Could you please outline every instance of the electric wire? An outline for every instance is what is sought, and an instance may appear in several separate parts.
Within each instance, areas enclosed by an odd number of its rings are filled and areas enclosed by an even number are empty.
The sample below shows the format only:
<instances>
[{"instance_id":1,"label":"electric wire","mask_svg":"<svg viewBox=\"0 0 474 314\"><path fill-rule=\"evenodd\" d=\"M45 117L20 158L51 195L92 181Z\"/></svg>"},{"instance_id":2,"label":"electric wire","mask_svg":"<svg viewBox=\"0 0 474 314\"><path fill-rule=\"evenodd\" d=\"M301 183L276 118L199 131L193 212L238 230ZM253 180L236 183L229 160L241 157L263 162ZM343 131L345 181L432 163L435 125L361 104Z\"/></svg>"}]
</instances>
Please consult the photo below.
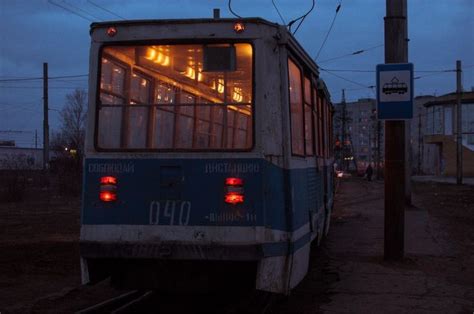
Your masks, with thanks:
<instances>
[{"instance_id":1,"label":"electric wire","mask_svg":"<svg viewBox=\"0 0 474 314\"><path fill-rule=\"evenodd\" d=\"M274 1L275 0L272 0L273 7L274 7L278 14L283 24L283 25L287 25L286 22L283 17Z\"/></svg>"},{"instance_id":2,"label":"electric wire","mask_svg":"<svg viewBox=\"0 0 474 314\"><path fill-rule=\"evenodd\" d=\"M303 15L297 18L290 21L287 25L289 31L291 32L291 26L296 22L301 19L306 15L304 13Z\"/></svg>"},{"instance_id":3,"label":"electric wire","mask_svg":"<svg viewBox=\"0 0 474 314\"><path fill-rule=\"evenodd\" d=\"M376 72L376 70L372 70L354 69L326 69L325 67L324 70L325 70L333 72L347 72L362 73L366 72L367 73L372 73ZM413 72L418 73L438 73L451 72L455 72L457 71L452 69L448 69L446 70L416 70ZM323 69L322 67L319 68L322 69Z\"/></svg>"},{"instance_id":4,"label":"electric wire","mask_svg":"<svg viewBox=\"0 0 474 314\"><path fill-rule=\"evenodd\" d=\"M315 58L315 60L317 60L326 42L333 27L336 19L341 7L342 3L341 1L337 7L336 6L336 11L330 26L327 33L326 34L325 39L324 39L322 44Z\"/></svg>"},{"instance_id":5,"label":"electric wire","mask_svg":"<svg viewBox=\"0 0 474 314\"><path fill-rule=\"evenodd\" d=\"M0 88L15 89L43 89L43 86L0 86ZM59 86L53 87L55 86L49 86L48 89L68 89L73 90L78 88L79 87L67 86Z\"/></svg>"},{"instance_id":6,"label":"electric wire","mask_svg":"<svg viewBox=\"0 0 474 314\"><path fill-rule=\"evenodd\" d=\"M351 83L362 87L368 88L370 89L374 87L374 85L365 85L358 82L352 80L339 75L327 70L321 68L321 70L329 74Z\"/></svg>"},{"instance_id":7,"label":"electric wire","mask_svg":"<svg viewBox=\"0 0 474 314\"><path fill-rule=\"evenodd\" d=\"M315 4L315 0L312 0L312 5L308 12L298 19L301 19L298 25L297 26L296 30L292 33L293 35L294 36L304 21L307 16L311 13L314 8ZM289 23L289 27L291 31L291 26Z\"/></svg>"},{"instance_id":8,"label":"electric wire","mask_svg":"<svg viewBox=\"0 0 474 314\"><path fill-rule=\"evenodd\" d=\"M68 11L68 12L78 16L90 22L94 22L95 21L85 16L70 9L52 1L53 0L48 0L48 4L49 3L58 7L62 8L64 10Z\"/></svg>"},{"instance_id":9,"label":"electric wire","mask_svg":"<svg viewBox=\"0 0 474 314\"><path fill-rule=\"evenodd\" d=\"M376 49L380 47L384 46L384 44L382 44L368 48L363 49L350 53L335 57L323 60L318 62L318 64L320 64L331 61L343 58L350 56L356 55L372 50Z\"/></svg>"},{"instance_id":10,"label":"electric wire","mask_svg":"<svg viewBox=\"0 0 474 314\"><path fill-rule=\"evenodd\" d=\"M42 77L32 77L28 78L20 78L4 79L0 79L0 82L11 82L24 81L41 80L44 78ZM88 74L83 74L79 75L70 75L62 76L48 77L49 80L60 79L70 78L87 77L90 75Z\"/></svg>"},{"instance_id":11,"label":"electric wire","mask_svg":"<svg viewBox=\"0 0 474 314\"><path fill-rule=\"evenodd\" d=\"M229 10L232 14L238 18L242 18L241 16L235 13L232 9L231 4L231 0L228 0L228 6Z\"/></svg>"},{"instance_id":12,"label":"electric wire","mask_svg":"<svg viewBox=\"0 0 474 314\"><path fill-rule=\"evenodd\" d=\"M104 20L100 18L83 9L65 1L65 0L62 1L62 2L67 5L71 7L76 9L78 11L84 12L83 13L88 15L97 20L103 21Z\"/></svg>"},{"instance_id":13,"label":"electric wire","mask_svg":"<svg viewBox=\"0 0 474 314\"><path fill-rule=\"evenodd\" d=\"M99 5L90 0L87 0L87 2L88 2L94 6L104 11L109 13L110 14L123 20L125 20L127 19L115 13L110 10L106 9L106 8Z\"/></svg>"}]
</instances>

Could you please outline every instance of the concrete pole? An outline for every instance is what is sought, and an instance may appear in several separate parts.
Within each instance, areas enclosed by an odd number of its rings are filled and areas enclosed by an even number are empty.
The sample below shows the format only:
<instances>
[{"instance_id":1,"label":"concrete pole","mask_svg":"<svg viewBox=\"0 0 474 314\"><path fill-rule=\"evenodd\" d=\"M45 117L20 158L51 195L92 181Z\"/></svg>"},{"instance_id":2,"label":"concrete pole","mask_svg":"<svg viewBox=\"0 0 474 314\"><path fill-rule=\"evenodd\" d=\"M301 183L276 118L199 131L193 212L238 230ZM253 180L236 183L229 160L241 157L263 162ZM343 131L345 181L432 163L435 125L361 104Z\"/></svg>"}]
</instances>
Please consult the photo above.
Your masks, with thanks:
<instances>
[{"instance_id":1,"label":"concrete pole","mask_svg":"<svg viewBox=\"0 0 474 314\"><path fill-rule=\"evenodd\" d=\"M463 158L462 154L463 150L462 141L462 108L461 99L462 89L461 78L462 70L461 61L457 59L456 64L456 70L457 76L456 74L457 92L456 91L457 108L456 106L457 112L456 114L457 118L457 158L456 162L457 170L457 185L461 185L463 181Z\"/></svg>"},{"instance_id":2,"label":"concrete pole","mask_svg":"<svg viewBox=\"0 0 474 314\"><path fill-rule=\"evenodd\" d=\"M405 176L406 172L405 165L405 121L385 121L385 193L384 258L387 260L399 260L403 259L404 253L404 221L405 199ZM385 35L385 63L408 63L407 9L407 0L386 0Z\"/></svg>"},{"instance_id":3,"label":"concrete pole","mask_svg":"<svg viewBox=\"0 0 474 314\"><path fill-rule=\"evenodd\" d=\"M44 112L43 129L43 170L47 170L49 161L49 127L48 116L49 112L48 105L48 63L43 63L43 101L44 109L43 107Z\"/></svg>"}]
</instances>

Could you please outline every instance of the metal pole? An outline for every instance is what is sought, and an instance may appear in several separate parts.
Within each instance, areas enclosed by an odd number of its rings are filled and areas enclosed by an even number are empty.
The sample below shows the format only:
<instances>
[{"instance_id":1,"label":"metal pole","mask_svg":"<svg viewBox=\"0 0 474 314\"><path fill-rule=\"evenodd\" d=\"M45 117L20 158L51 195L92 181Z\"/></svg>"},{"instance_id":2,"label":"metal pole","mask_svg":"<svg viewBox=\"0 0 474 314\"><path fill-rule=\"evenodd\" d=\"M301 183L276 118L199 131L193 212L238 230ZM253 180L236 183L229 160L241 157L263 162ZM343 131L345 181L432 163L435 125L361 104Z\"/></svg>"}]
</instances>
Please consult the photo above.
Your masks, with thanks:
<instances>
[{"instance_id":1,"label":"metal pole","mask_svg":"<svg viewBox=\"0 0 474 314\"><path fill-rule=\"evenodd\" d=\"M405 199L405 121L385 121L385 128L385 207L384 240L384 258L387 260L399 260L403 258L404 254L404 221ZM407 15L407 0L386 0L385 35L385 63L406 63L408 60Z\"/></svg>"},{"instance_id":2,"label":"metal pole","mask_svg":"<svg viewBox=\"0 0 474 314\"><path fill-rule=\"evenodd\" d=\"M43 63L43 101L44 109L43 107L44 112L43 129L43 170L47 170L49 161L49 135L48 112L48 63Z\"/></svg>"},{"instance_id":3,"label":"metal pole","mask_svg":"<svg viewBox=\"0 0 474 314\"><path fill-rule=\"evenodd\" d=\"M461 185L463 181L463 158L462 154L463 150L462 139L462 110L461 97L462 91L461 76L462 72L461 61L457 59L456 64L456 76L457 90L456 94L457 106L457 132L456 130L457 136L457 160L456 164L457 168L457 185Z\"/></svg>"}]
</instances>

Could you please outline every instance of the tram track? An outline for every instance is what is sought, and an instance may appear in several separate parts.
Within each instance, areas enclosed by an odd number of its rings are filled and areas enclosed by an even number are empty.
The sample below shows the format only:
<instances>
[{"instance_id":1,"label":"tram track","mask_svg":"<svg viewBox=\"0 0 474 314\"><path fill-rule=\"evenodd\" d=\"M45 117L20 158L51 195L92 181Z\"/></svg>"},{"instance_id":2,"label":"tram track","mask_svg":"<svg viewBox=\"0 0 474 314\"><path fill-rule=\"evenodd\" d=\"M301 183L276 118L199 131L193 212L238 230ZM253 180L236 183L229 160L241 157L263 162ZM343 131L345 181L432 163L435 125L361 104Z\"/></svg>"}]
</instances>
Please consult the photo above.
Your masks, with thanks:
<instances>
[{"instance_id":1,"label":"tram track","mask_svg":"<svg viewBox=\"0 0 474 314\"><path fill-rule=\"evenodd\" d=\"M96 304L75 312L77 314L85 314L108 313L119 314L136 312L140 309L142 304L145 300L149 299L153 296L154 292L150 290L151 291L145 291L133 290L123 294L106 300Z\"/></svg>"},{"instance_id":2,"label":"tram track","mask_svg":"<svg viewBox=\"0 0 474 314\"><path fill-rule=\"evenodd\" d=\"M255 290L249 293L235 293L230 292L219 295L209 294L172 294L162 293L152 290L146 291L132 290L122 294L87 307L75 312L77 314L86 314L109 313L117 314L132 313L164 313L175 312L198 313L222 313L226 314L255 313L263 314L268 313L277 300L279 295L272 293ZM189 302L181 302L177 303L178 298L180 300L186 299ZM217 297L219 301L215 302Z\"/></svg>"}]
</instances>

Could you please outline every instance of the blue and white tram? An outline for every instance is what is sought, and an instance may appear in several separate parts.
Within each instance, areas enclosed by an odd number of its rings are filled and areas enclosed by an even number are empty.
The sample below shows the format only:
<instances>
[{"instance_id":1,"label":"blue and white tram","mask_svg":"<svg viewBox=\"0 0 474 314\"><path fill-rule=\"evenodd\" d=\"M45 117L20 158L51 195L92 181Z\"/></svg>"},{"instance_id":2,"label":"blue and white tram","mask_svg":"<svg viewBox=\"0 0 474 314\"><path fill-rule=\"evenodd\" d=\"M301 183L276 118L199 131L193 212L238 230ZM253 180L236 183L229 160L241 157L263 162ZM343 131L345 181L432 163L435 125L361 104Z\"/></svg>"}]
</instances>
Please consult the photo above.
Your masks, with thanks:
<instances>
[{"instance_id":1,"label":"blue and white tram","mask_svg":"<svg viewBox=\"0 0 474 314\"><path fill-rule=\"evenodd\" d=\"M252 284L256 289L286 294L301 281L307 272L311 241L321 239L328 227L333 198L333 161L331 133L332 106L325 84L319 79L317 66L285 27L257 18L238 19L154 20L92 23L91 31L89 106L80 240L82 283L93 282L109 275L122 284L138 284L148 286L176 284L180 280L188 281L217 274L221 278L231 278L241 268L252 277ZM187 269L198 268L197 275Z\"/></svg>"}]
</instances>

